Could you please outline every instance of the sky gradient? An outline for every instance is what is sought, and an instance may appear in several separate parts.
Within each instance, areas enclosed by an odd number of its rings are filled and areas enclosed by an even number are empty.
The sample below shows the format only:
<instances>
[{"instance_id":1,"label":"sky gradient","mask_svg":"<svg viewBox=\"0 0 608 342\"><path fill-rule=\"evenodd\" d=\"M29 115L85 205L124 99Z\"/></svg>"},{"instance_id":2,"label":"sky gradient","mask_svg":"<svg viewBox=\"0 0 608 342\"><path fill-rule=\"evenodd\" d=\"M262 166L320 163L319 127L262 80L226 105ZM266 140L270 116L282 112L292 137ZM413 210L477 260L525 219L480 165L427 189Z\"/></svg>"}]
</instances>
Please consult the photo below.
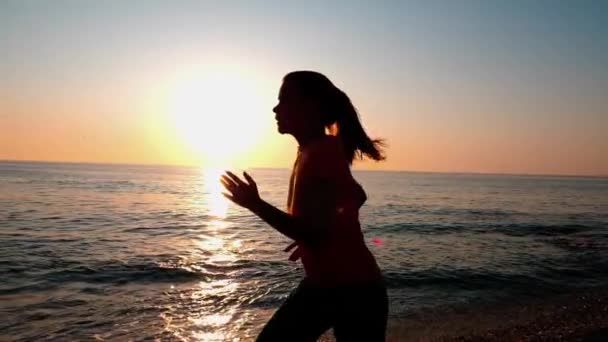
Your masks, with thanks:
<instances>
[{"instance_id":1,"label":"sky gradient","mask_svg":"<svg viewBox=\"0 0 608 342\"><path fill-rule=\"evenodd\" d=\"M351 97L370 136L388 140L388 161L356 163L356 168L423 171L608 175L608 1L441 1L345 2L309 1L287 4L283 1L0 1L0 160L26 160L203 165L216 164L250 167L291 167L296 147L294 140L276 133L273 109L283 74L293 70L310 69L324 73Z\"/></svg>"}]
</instances>

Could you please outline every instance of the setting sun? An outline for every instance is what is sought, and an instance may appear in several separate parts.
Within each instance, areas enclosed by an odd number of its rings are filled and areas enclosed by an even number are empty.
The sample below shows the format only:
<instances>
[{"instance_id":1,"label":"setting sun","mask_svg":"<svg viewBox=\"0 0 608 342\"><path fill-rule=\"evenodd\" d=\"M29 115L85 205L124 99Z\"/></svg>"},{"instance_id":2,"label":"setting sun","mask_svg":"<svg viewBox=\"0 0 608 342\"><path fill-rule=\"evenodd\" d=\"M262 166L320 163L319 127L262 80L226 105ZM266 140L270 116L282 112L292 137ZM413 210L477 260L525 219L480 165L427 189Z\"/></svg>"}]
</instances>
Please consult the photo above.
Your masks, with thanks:
<instances>
[{"instance_id":1,"label":"setting sun","mask_svg":"<svg viewBox=\"0 0 608 342\"><path fill-rule=\"evenodd\" d=\"M265 115L271 115L270 110L264 104L254 81L239 73L227 70L220 70L193 74L177 83L170 97L169 115L173 118L178 135L195 151L211 162L224 164L247 152L249 148L261 139L264 131Z\"/></svg>"}]
</instances>

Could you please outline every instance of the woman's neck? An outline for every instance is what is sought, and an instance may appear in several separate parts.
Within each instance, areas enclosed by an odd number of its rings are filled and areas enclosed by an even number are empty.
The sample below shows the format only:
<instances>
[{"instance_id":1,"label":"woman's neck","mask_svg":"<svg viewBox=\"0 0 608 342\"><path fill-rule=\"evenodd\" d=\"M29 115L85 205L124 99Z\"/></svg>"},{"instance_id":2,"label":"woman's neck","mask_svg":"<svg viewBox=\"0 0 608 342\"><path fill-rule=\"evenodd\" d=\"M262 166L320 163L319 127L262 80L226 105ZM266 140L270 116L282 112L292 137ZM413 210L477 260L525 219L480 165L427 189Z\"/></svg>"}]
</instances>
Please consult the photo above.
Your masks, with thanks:
<instances>
[{"instance_id":1,"label":"woman's neck","mask_svg":"<svg viewBox=\"0 0 608 342\"><path fill-rule=\"evenodd\" d=\"M322 132L317 132L310 134L299 136L294 136L299 145L299 149L301 149L312 142L322 138L326 136L325 131L320 131Z\"/></svg>"}]
</instances>

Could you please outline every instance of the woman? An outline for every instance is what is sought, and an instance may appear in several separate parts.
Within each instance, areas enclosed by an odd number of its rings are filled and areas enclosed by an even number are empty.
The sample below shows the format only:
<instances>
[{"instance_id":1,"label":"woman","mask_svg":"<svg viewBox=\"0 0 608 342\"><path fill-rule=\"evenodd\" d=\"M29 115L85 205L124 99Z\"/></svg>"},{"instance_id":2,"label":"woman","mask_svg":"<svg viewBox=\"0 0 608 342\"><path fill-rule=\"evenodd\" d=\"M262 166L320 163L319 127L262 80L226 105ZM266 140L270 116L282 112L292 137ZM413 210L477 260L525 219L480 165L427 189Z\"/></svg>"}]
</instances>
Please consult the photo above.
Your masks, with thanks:
<instances>
[{"instance_id":1,"label":"woman","mask_svg":"<svg viewBox=\"0 0 608 342\"><path fill-rule=\"evenodd\" d=\"M370 139L362 127L355 109L346 94L336 87L322 74L310 71L297 71L285 75L279 94L279 102L273 110L276 114L278 129L281 134L291 134L298 142L298 153L291 177L286 213L259 198L256 182L245 172L244 181L229 171L222 178L222 183L229 192L224 195L237 204L250 210L274 228L294 241L285 251L293 250L290 260L302 260L305 272L305 278L275 313L259 335L257 341L314 341L328 329L333 328L337 341L384 341L388 308L388 300L380 269L365 244L358 217L360 208L366 199L366 194L351 175L350 166L357 156L361 159L365 156L377 161L384 159L380 141Z\"/></svg>"}]
</instances>

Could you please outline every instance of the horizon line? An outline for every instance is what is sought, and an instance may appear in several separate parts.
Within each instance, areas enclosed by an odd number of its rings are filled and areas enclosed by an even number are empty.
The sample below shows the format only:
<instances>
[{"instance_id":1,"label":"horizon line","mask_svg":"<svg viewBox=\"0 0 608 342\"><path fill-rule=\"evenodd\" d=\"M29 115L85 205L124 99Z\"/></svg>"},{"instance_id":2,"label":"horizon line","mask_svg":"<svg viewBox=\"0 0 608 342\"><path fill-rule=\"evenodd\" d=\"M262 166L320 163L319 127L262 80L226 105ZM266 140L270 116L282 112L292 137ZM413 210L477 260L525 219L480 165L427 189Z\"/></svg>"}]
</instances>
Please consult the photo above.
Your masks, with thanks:
<instances>
[{"instance_id":1,"label":"horizon line","mask_svg":"<svg viewBox=\"0 0 608 342\"><path fill-rule=\"evenodd\" d=\"M390 172L436 174L441 174L464 175L468 174L473 175L489 175L512 176L527 176L550 177L607 178L608 174L570 174L548 173L531 173L495 172L473 171L437 171L421 170L391 169L382 170L374 169L356 169L355 172L359 171L366 172ZM171 167L194 168L205 168L201 165L167 164L153 163L137 163L115 162L70 161L40 160L22 160L0 159L0 163L29 163L52 164L72 164L128 166L159 167ZM289 170L289 167L251 167L251 169L262 169Z\"/></svg>"}]
</instances>

